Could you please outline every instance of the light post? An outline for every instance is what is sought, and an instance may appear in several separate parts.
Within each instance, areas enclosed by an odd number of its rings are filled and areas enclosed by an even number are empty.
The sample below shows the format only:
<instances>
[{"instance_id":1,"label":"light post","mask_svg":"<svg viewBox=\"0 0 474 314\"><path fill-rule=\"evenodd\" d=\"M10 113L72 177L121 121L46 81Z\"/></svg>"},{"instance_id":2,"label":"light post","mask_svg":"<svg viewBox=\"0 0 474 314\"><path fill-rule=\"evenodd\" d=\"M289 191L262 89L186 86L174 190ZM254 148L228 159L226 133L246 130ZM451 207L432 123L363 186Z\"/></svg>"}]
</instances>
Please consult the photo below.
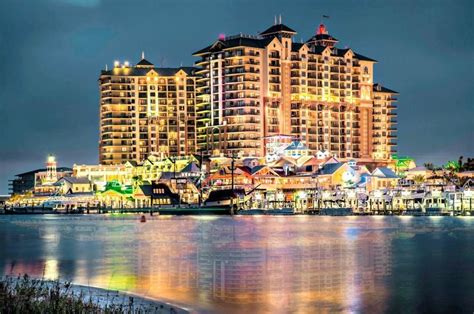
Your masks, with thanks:
<instances>
[{"instance_id":1,"label":"light post","mask_svg":"<svg viewBox=\"0 0 474 314\"><path fill-rule=\"evenodd\" d=\"M316 208L317 200L316 198L319 193L319 177L320 171L322 168L320 164L319 163L318 168L314 174L315 182L316 183L315 188L313 199L313 210L317 209Z\"/></svg>"},{"instance_id":2,"label":"light post","mask_svg":"<svg viewBox=\"0 0 474 314\"><path fill-rule=\"evenodd\" d=\"M181 197L180 190L178 187L176 176L176 161L177 157L175 156L174 156L167 158L172 162L173 166L173 176L171 180L171 186L173 186L173 181L175 187L178 191L179 203L179 207L181 207Z\"/></svg>"},{"instance_id":3,"label":"light post","mask_svg":"<svg viewBox=\"0 0 474 314\"><path fill-rule=\"evenodd\" d=\"M199 207L201 207L203 194L203 180L204 176L203 171L203 151L201 148L200 153L200 181L199 198Z\"/></svg>"},{"instance_id":4,"label":"light post","mask_svg":"<svg viewBox=\"0 0 474 314\"><path fill-rule=\"evenodd\" d=\"M231 159L231 215L235 214L234 213L234 174L235 166L234 168L235 162L235 158L234 154L232 154Z\"/></svg>"}]
</instances>

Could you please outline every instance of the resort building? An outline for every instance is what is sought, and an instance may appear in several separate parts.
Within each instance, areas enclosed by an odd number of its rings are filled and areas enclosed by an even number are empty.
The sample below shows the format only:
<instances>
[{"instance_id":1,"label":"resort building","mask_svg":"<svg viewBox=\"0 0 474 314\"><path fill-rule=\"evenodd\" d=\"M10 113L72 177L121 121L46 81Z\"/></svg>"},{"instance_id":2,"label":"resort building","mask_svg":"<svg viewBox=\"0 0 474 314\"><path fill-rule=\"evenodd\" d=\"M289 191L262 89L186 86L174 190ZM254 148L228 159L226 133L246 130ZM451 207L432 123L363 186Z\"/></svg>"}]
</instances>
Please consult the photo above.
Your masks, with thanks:
<instances>
[{"instance_id":1,"label":"resort building","mask_svg":"<svg viewBox=\"0 0 474 314\"><path fill-rule=\"evenodd\" d=\"M343 159L356 159L371 162L387 162L395 151L396 123L394 119L394 105L396 92L374 83L374 67L376 60L366 57L349 48L337 48L338 40L329 34L325 26L321 24L314 35L305 42L295 43L296 31L279 22L257 35L221 36L212 44L193 54L201 59L196 62L198 78L196 112L198 147L210 153L217 150L226 155L234 154L263 157L269 150L265 145L278 146L274 139L299 139L313 156L319 151L324 151Z\"/></svg>"},{"instance_id":2,"label":"resort building","mask_svg":"<svg viewBox=\"0 0 474 314\"><path fill-rule=\"evenodd\" d=\"M59 179L65 177L69 177L72 175L73 169L66 167L57 167L57 163L55 157L50 155L45 162L46 168L38 169L22 173L16 175L14 179L9 181L10 189L10 193L13 195L21 195L29 192L34 193L42 193L42 188L48 190L54 189L53 184Z\"/></svg>"},{"instance_id":3,"label":"resort building","mask_svg":"<svg viewBox=\"0 0 474 314\"><path fill-rule=\"evenodd\" d=\"M122 65L117 60L111 70L106 69L101 72L99 79L100 93L100 127L99 158L100 164L107 165L121 164L126 161L132 161L139 162L145 160L149 155L172 156L181 156L194 152L196 148L196 115L195 111L196 83L195 68L191 67L167 68L158 68L144 58L142 53L142 59L134 66L125 61Z\"/></svg>"}]
</instances>

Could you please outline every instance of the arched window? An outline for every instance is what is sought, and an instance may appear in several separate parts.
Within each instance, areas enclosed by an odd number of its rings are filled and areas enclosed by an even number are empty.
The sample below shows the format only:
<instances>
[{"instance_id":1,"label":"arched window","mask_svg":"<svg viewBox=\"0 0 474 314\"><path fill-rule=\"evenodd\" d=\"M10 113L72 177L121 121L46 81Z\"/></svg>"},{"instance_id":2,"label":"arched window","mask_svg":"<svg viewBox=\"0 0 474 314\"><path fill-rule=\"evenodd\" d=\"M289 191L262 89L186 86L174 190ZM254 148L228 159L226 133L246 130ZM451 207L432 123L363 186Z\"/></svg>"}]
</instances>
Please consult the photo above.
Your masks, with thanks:
<instances>
[{"instance_id":1,"label":"arched window","mask_svg":"<svg viewBox=\"0 0 474 314\"><path fill-rule=\"evenodd\" d=\"M364 74L369 74L368 68L366 65L364 68Z\"/></svg>"}]
</instances>

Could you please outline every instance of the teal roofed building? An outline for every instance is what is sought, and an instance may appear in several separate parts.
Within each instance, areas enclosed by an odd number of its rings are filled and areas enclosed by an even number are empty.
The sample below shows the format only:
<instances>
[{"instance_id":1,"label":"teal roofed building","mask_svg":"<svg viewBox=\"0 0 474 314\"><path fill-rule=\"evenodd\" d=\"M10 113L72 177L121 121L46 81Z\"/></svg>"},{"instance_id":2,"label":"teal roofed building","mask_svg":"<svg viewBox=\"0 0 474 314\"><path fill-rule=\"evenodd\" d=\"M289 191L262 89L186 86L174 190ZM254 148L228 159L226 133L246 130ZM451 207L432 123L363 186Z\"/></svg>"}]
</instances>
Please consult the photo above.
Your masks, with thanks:
<instances>
[{"instance_id":1,"label":"teal roofed building","mask_svg":"<svg viewBox=\"0 0 474 314\"><path fill-rule=\"evenodd\" d=\"M298 140L296 140L292 142L283 150L283 155L287 157L298 158L302 156L306 156L310 155L310 151L308 147L302 142Z\"/></svg>"}]
</instances>

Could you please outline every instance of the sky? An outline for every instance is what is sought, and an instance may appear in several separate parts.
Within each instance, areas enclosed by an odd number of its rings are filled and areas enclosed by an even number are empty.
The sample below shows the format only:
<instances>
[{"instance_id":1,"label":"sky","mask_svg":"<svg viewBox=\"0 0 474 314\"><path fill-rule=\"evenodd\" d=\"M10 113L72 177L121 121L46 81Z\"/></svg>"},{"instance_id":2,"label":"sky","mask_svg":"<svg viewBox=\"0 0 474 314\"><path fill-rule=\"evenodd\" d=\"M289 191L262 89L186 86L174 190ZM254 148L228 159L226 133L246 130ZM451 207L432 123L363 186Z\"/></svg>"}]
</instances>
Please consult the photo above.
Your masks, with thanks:
<instances>
[{"instance_id":1,"label":"sky","mask_svg":"<svg viewBox=\"0 0 474 314\"><path fill-rule=\"evenodd\" d=\"M15 174L43 167L48 154L55 154L60 167L75 164L93 164L98 162L98 126L99 94L97 81L101 69L112 66L114 60L138 62L143 50L147 59L156 65L169 67L193 64L196 59L191 54L215 41L221 32L227 35L242 33L257 34L273 24L274 16L281 14L283 23L297 31L296 41L306 40L313 35L324 14L330 16L325 22L330 34L339 39L339 48L349 47L359 53L378 60L375 69L375 81L400 93L398 104L398 155L414 157L421 164L428 161L440 164L459 157L474 157L474 107L472 95L474 84L474 1L429 1L407 0L403 1L279 0L266 1L252 0L134 0L0 0L0 194L8 193L8 182Z\"/></svg>"}]
</instances>

